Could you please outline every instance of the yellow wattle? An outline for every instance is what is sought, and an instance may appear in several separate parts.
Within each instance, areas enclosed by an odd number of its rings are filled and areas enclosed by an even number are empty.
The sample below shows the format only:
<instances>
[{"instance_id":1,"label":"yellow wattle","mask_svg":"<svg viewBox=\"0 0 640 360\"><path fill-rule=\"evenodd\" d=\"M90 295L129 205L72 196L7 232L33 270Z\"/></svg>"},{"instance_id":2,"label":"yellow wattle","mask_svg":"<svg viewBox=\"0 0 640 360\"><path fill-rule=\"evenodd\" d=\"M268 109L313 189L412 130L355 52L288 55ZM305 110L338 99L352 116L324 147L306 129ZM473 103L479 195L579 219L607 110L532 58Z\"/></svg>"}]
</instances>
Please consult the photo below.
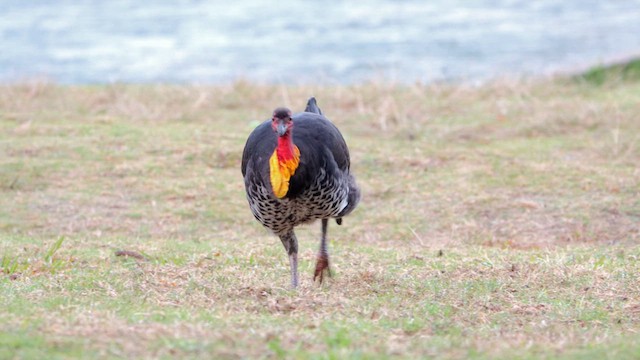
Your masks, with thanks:
<instances>
[{"instance_id":1,"label":"yellow wattle","mask_svg":"<svg viewBox=\"0 0 640 360\"><path fill-rule=\"evenodd\" d=\"M273 191L277 198L282 198L287 194L289 187L289 181L295 172L299 164L299 160L300 152L297 146L294 145L293 151L294 153L292 159L279 159L277 155L277 148L270 158L269 162L270 166L270 178Z\"/></svg>"}]
</instances>

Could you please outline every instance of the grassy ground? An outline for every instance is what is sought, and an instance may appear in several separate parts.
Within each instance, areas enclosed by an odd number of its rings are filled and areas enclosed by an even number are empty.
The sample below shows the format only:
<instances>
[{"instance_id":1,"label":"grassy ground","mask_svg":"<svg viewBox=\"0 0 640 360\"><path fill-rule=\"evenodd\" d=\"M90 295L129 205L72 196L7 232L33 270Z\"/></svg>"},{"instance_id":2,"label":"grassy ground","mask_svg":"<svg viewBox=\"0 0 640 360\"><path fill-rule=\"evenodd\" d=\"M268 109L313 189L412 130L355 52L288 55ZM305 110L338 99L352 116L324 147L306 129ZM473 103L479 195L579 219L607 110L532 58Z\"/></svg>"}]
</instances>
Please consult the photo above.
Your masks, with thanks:
<instances>
[{"instance_id":1,"label":"grassy ground","mask_svg":"<svg viewBox=\"0 0 640 360\"><path fill-rule=\"evenodd\" d=\"M56 86L39 82L0 86L0 358L170 358L174 357L215 358L259 357L328 358L636 358L640 357L640 167L640 81L619 78L599 80L582 79L529 82L500 81L478 87L457 85L395 86L378 83L332 87L290 87L262 86L239 82L229 86ZM363 190L362 204L340 227L330 224L330 250L335 275L327 285L317 286L311 280L320 224L300 228L301 290L290 291L287 259L281 244L252 218L245 200L239 162L245 139L254 126L280 104L300 111L309 95L316 95L322 109L341 129L351 148L353 169Z\"/></svg>"}]
</instances>

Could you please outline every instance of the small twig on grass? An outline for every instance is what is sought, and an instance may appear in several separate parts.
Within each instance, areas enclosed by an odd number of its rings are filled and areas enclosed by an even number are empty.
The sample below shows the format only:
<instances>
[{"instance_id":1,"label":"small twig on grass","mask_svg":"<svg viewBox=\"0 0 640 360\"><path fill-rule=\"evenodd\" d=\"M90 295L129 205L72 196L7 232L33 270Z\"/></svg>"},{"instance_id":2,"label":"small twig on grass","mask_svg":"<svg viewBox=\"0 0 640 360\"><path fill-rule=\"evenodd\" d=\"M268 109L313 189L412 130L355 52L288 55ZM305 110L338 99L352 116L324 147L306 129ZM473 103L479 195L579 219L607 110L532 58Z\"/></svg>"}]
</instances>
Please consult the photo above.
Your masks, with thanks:
<instances>
[{"instance_id":1,"label":"small twig on grass","mask_svg":"<svg viewBox=\"0 0 640 360\"><path fill-rule=\"evenodd\" d=\"M129 257L137 259L146 261L147 259L146 257L139 253L134 251L124 250L119 250L114 253L118 257Z\"/></svg>"},{"instance_id":2,"label":"small twig on grass","mask_svg":"<svg viewBox=\"0 0 640 360\"><path fill-rule=\"evenodd\" d=\"M425 247L425 245L422 239L412 227L409 227L410 230L414 235L418 241L421 246Z\"/></svg>"},{"instance_id":3,"label":"small twig on grass","mask_svg":"<svg viewBox=\"0 0 640 360\"><path fill-rule=\"evenodd\" d=\"M16 185L20 177L18 176L16 176L11 183L10 183L8 188L11 190L14 190L16 187Z\"/></svg>"}]
</instances>

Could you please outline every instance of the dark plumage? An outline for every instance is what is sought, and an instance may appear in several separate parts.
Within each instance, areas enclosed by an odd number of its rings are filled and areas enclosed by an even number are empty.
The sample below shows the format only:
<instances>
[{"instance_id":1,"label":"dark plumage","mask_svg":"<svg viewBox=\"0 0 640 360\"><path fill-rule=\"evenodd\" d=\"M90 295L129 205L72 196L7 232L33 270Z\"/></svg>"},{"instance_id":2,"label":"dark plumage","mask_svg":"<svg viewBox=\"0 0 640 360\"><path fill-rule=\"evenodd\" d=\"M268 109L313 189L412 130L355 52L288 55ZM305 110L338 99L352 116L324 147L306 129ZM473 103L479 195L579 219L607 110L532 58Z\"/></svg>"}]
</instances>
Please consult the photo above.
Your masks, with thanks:
<instances>
[{"instance_id":1,"label":"dark plumage","mask_svg":"<svg viewBox=\"0 0 640 360\"><path fill-rule=\"evenodd\" d=\"M356 207L360 197L360 192L350 171L350 161L348 148L339 130L323 115L314 98L310 98L304 112L293 115L287 108L276 108L271 119L261 124L250 134L244 149L242 161L242 172L250 208L257 220L279 236L290 258L292 287L298 286L297 263L298 244L294 231L296 225L322 219L322 238L314 278L319 277L321 283L326 270L330 275L326 236L329 218L335 218L338 223ZM290 168L294 172L290 176Z\"/></svg>"}]
</instances>

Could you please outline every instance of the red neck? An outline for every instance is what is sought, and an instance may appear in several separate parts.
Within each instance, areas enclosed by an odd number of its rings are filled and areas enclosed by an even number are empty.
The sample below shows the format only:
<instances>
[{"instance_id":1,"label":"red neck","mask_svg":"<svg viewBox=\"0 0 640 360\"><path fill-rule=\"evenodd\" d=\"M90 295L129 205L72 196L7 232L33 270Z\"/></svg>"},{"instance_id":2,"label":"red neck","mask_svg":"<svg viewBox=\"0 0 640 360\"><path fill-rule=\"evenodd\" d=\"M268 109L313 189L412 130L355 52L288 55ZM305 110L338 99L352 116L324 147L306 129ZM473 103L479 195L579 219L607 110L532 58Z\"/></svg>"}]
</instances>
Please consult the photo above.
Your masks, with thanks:
<instances>
[{"instance_id":1,"label":"red neck","mask_svg":"<svg viewBox=\"0 0 640 360\"><path fill-rule=\"evenodd\" d=\"M293 143L289 131L285 135L278 137L277 155L279 160L286 160L293 159L294 157Z\"/></svg>"}]
</instances>

